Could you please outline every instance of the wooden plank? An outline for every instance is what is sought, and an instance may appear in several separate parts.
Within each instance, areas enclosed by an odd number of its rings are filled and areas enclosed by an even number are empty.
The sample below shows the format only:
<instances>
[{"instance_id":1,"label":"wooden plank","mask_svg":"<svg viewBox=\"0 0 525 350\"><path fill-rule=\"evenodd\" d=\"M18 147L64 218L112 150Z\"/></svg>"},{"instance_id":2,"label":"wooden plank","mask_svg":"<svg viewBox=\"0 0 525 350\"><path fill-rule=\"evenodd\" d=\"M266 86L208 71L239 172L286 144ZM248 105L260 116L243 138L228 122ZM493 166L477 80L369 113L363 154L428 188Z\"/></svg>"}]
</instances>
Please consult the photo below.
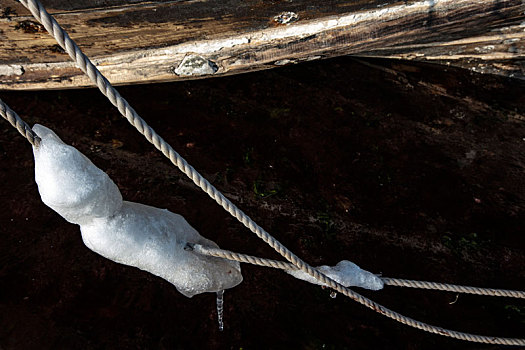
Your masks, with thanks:
<instances>
[{"instance_id":1,"label":"wooden plank","mask_svg":"<svg viewBox=\"0 0 525 350\"><path fill-rule=\"evenodd\" d=\"M525 4L520 0L448 0L396 1L357 0L353 1L320 1L296 0L291 2L223 0L157 1L152 2L115 0L79 1L52 0L43 2L79 45L95 62L113 84L126 84L181 80L242 73L312 60L350 54L355 55L410 59L463 67L486 73L500 74L525 78ZM33 22L27 10L12 0L0 0L0 89L56 89L91 86L91 82L80 72L39 24ZM291 23L284 24L288 17L282 14L287 12Z\"/></svg>"}]
</instances>

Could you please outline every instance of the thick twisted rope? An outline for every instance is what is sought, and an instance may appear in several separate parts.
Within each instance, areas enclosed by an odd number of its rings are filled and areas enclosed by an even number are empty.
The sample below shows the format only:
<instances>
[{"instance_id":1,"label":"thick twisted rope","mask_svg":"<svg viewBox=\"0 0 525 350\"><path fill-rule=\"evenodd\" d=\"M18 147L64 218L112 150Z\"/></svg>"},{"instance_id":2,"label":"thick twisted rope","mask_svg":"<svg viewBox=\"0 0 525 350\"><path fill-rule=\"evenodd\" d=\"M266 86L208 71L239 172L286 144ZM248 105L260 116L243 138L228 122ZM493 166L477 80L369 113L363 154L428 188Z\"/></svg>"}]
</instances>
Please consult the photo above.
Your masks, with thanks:
<instances>
[{"instance_id":1,"label":"thick twisted rope","mask_svg":"<svg viewBox=\"0 0 525 350\"><path fill-rule=\"evenodd\" d=\"M9 122L12 126L16 128L20 134L26 138L33 146L38 147L40 142L40 138L38 136L31 128L28 124L23 121L19 115L15 112L4 102L0 98L0 115Z\"/></svg>"},{"instance_id":2,"label":"thick twisted rope","mask_svg":"<svg viewBox=\"0 0 525 350\"><path fill-rule=\"evenodd\" d=\"M508 297L525 299L525 292L523 291L483 288L433 282L380 277L384 284L390 286L404 287L424 289L444 291L489 296ZM197 244L188 244L186 249L202 255L217 257L225 259L254 265L274 268L284 270L298 270L296 266L290 263L277 260L268 259L234 252L217 248L207 247Z\"/></svg>"},{"instance_id":3,"label":"thick twisted rope","mask_svg":"<svg viewBox=\"0 0 525 350\"><path fill-rule=\"evenodd\" d=\"M268 267L284 270L298 270L298 267L290 263L277 260L267 259L239 253L234 252L217 248L207 247L197 244L187 243L185 249L203 255L217 257L233 261L252 264L253 265Z\"/></svg>"},{"instance_id":4,"label":"thick twisted rope","mask_svg":"<svg viewBox=\"0 0 525 350\"><path fill-rule=\"evenodd\" d=\"M487 296L507 297L525 299L525 293L524 291L483 288L468 286L449 284L439 283L435 282L401 279L382 277L381 278L386 285L393 286L414 288L444 291Z\"/></svg>"},{"instance_id":5,"label":"thick twisted rope","mask_svg":"<svg viewBox=\"0 0 525 350\"><path fill-rule=\"evenodd\" d=\"M78 65L98 87L101 91L129 122L151 143L167 157L200 188L204 191L228 212L286 259L299 269L344 295L384 315L404 324L436 334L440 334L458 339L483 343L510 345L525 345L525 339L499 338L469 334L445 329L427 324L407 317L386 308L337 283L304 262L246 215L205 179L192 167L144 121L120 94L113 88L109 82L98 70L56 21L45 9L38 0L19 0L22 4L28 8L34 16L58 42Z\"/></svg>"}]
</instances>

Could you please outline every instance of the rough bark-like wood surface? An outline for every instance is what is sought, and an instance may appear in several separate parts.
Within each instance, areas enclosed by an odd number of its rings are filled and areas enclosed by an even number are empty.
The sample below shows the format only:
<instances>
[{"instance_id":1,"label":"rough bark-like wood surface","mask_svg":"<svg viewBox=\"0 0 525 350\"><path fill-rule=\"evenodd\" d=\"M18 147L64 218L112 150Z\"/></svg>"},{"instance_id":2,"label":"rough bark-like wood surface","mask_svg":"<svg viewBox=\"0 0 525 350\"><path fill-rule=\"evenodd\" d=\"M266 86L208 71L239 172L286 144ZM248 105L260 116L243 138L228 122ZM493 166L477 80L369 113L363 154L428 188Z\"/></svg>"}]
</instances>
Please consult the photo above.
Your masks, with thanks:
<instances>
[{"instance_id":1,"label":"rough bark-like wood surface","mask_svg":"<svg viewBox=\"0 0 525 350\"><path fill-rule=\"evenodd\" d=\"M360 0L349 1L335 0L313 2L305 0L284 1L238 0L176 1L127 1L115 0L81 1L50 0L42 2L113 84L144 83L234 74L312 60L350 54L355 55L411 59L465 67L476 71L525 78L525 4L520 0L426 0L422 1ZM69 58L21 4L11 0L0 0L0 89L56 89L93 85L74 65Z\"/></svg>"}]
</instances>

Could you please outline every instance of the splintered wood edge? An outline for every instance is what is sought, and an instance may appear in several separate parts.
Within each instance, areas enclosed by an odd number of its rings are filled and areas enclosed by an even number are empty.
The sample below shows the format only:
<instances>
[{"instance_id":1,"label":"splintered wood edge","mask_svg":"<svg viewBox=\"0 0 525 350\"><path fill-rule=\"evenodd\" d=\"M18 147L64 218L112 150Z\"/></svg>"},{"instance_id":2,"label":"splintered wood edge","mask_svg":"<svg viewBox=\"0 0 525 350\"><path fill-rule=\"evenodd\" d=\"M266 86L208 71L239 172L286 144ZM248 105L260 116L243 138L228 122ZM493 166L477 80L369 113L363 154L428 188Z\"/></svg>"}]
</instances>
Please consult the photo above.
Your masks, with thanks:
<instances>
[{"instance_id":1,"label":"splintered wood edge","mask_svg":"<svg viewBox=\"0 0 525 350\"><path fill-rule=\"evenodd\" d=\"M492 22L496 14L485 8L484 1L460 0L427 0L322 18L313 20L306 20L217 39L186 42L161 48L141 49L92 58L93 62L108 79L114 85L149 83L203 78L236 74L344 55L354 55L433 62L466 68L483 73L497 74L525 78L525 19L523 15L524 6L521 1L507 1L504 14L512 20L510 25L499 17L501 25L479 31L480 27ZM58 89L95 86L64 54L64 61L47 63L19 63L0 64L0 89L16 90ZM431 20L437 24L428 24L430 7L432 11ZM471 28L479 28L474 35ZM463 31L468 37L461 37Z\"/></svg>"}]
</instances>

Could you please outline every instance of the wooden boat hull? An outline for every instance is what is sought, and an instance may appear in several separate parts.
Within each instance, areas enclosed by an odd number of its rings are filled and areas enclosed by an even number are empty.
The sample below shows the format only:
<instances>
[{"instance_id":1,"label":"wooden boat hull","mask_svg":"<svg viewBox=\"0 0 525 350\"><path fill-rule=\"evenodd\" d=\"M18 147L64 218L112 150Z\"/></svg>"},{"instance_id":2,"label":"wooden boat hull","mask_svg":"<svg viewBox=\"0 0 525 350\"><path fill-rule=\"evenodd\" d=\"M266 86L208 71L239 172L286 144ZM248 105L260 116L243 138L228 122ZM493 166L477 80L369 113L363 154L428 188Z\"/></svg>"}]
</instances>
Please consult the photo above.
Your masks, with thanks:
<instances>
[{"instance_id":1,"label":"wooden boat hull","mask_svg":"<svg viewBox=\"0 0 525 350\"><path fill-rule=\"evenodd\" d=\"M520 0L498 0L490 1L468 0L379 1L375 0L275 1L210 0L206 1L140 1L107 0L104 7L96 7L103 1L82 1L50 0L42 2L111 82L117 85L181 80L235 74L343 55L354 55L426 61L467 68L479 72L525 78L525 4ZM0 89L57 89L93 86L90 82L23 6L13 0L0 0Z\"/></svg>"}]
</instances>

